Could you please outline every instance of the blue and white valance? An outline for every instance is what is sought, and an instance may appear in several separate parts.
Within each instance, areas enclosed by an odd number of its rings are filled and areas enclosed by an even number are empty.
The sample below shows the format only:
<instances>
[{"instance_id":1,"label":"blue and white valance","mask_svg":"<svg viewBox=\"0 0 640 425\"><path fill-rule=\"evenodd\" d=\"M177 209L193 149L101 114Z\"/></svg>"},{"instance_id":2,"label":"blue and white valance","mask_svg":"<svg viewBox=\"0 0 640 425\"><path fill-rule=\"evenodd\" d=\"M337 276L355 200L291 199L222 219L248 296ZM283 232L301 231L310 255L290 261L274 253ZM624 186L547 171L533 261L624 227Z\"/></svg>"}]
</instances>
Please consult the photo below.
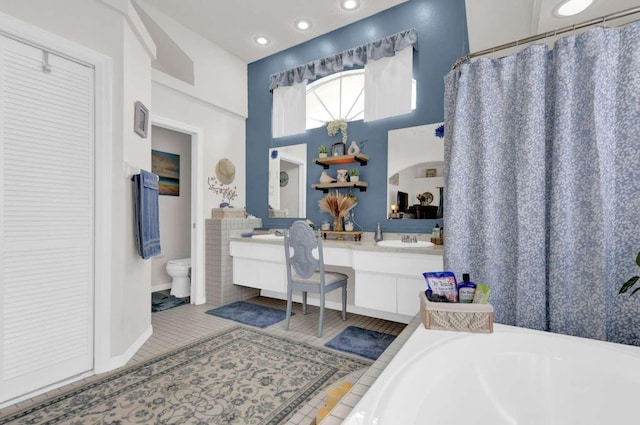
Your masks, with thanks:
<instances>
[{"instance_id":1,"label":"blue and white valance","mask_svg":"<svg viewBox=\"0 0 640 425\"><path fill-rule=\"evenodd\" d=\"M415 29L409 29L373 42L353 48L331 56L316 60L294 68L271 75L269 87L270 91L282 86L289 86L307 80L314 80L319 77L342 71L347 67L364 66L368 60L376 60L386 57L391 57L407 47L412 47L417 50L417 34Z\"/></svg>"}]
</instances>

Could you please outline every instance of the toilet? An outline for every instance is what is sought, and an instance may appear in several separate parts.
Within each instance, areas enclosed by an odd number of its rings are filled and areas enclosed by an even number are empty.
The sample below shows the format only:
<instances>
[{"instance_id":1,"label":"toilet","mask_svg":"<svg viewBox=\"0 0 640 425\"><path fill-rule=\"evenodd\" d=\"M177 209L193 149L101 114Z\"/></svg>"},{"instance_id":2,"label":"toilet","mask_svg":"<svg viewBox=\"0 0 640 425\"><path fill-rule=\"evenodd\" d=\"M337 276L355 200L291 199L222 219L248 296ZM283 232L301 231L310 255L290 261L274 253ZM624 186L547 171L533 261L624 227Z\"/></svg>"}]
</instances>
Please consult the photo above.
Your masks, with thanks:
<instances>
[{"instance_id":1,"label":"toilet","mask_svg":"<svg viewBox=\"0 0 640 425\"><path fill-rule=\"evenodd\" d=\"M171 260L167 262L166 269L167 273L172 277L172 282L170 294L178 298L182 298L190 296L190 276L191 258L186 258L182 259Z\"/></svg>"}]
</instances>

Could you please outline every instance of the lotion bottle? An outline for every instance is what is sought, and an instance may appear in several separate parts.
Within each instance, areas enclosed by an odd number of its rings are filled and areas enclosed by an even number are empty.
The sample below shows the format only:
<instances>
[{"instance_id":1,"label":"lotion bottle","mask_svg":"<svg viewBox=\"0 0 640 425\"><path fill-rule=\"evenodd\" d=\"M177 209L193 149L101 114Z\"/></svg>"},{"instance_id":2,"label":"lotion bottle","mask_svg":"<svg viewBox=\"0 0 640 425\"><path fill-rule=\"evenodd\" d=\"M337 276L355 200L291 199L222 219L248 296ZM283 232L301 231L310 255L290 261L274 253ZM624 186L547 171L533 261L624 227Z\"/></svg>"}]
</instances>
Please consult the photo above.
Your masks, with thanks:
<instances>
[{"instance_id":1,"label":"lotion bottle","mask_svg":"<svg viewBox=\"0 0 640 425\"><path fill-rule=\"evenodd\" d=\"M460 303L472 303L474 299L476 288L476 284L470 281L470 275L467 273L463 273L463 282L458 285L458 299Z\"/></svg>"},{"instance_id":2,"label":"lotion bottle","mask_svg":"<svg viewBox=\"0 0 640 425\"><path fill-rule=\"evenodd\" d=\"M440 228L438 223L436 223L436 224L432 231L432 238L437 239L441 238L440 237Z\"/></svg>"}]
</instances>

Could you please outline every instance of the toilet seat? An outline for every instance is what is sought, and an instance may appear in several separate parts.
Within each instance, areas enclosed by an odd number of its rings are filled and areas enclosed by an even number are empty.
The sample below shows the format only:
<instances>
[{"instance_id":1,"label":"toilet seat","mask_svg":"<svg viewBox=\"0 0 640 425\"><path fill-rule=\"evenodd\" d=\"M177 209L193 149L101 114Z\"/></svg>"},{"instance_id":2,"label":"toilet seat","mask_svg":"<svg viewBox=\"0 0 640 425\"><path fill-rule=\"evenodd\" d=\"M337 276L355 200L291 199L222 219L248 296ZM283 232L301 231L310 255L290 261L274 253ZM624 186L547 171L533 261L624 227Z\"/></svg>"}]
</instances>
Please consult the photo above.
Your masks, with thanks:
<instances>
[{"instance_id":1,"label":"toilet seat","mask_svg":"<svg viewBox=\"0 0 640 425\"><path fill-rule=\"evenodd\" d=\"M186 267L190 267L191 265L191 258L183 258L185 259L180 259L172 260L168 261L168 264L178 266Z\"/></svg>"}]
</instances>

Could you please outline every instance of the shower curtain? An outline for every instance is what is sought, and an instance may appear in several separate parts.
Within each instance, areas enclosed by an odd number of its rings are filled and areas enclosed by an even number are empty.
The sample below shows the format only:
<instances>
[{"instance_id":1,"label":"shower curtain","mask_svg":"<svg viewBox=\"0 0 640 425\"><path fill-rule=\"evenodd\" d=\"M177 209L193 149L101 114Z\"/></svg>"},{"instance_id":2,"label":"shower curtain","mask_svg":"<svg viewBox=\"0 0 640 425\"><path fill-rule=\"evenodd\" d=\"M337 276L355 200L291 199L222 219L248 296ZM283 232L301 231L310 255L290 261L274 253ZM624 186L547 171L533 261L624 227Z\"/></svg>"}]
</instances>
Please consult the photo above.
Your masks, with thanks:
<instances>
[{"instance_id":1,"label":"shower curtain","mask_svg":"<svg viewBox=\"0 0 640 425\"><path fill-rule=\"evenodd\" d=\"M618 29L597 28L558 40L551 51L544 45L534 45L514 55L495 60L484 58L460 66L445 77L445 222L447 238L445 246L445 269L460 275L469 271L473 281L490 284L496 322L572 335L640 345L640 293L632 297L616 295L619 288L629 278L640 273L634 259L640 249L640 21Z\"/></svg>"}]
</instances>

